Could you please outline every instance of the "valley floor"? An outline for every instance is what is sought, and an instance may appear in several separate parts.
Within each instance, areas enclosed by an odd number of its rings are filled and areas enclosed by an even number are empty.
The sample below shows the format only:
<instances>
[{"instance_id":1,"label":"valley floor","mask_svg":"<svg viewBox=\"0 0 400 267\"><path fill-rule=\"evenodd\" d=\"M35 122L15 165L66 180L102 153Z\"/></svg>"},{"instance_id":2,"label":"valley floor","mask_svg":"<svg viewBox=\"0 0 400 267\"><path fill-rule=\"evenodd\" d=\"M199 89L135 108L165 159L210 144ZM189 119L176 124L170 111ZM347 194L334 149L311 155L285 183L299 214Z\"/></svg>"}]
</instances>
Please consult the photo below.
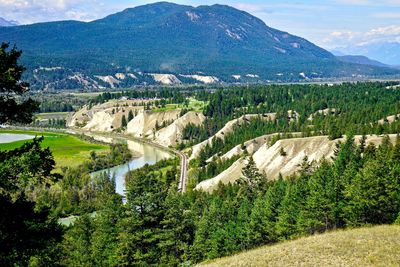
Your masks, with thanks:
<instances>
[{"instance_id":1,"label":"valley floor","mask_svg":"<svg viewBox=\"0 0 400 267\"><path fill-rule=\"evenodd\" d=\"M271 246L265 246L232 256L207 262L199 265L211 267L216 266L323 266L399 266L400 262L400 226L391 225L393 226L383 226L371 227L348 230L343 230L308 237L286 242Z\"/></svg>"},{"instance_id":2,"label":"valley floor","mask_svg":"<svg viewBox=\"0 0 400 267\"><path fill-rule=\"evenodd\" d=\"M61 167L70 166L77 166L90 157L90 151L96 151L96 153L107 153L109 146L98 143L92 143L81 139L76 136L62 133L49 132L44 130L42 131L33 131L11 130L1 130L0 133L25 134L39 137L44 136L45 137L42 143L43 148L49 147L53 154L56 162L56 167L58 171ZM0 151L15 149L23 145L26 141L16 141L16 142L0 144Z\"/></svg>"}]
</instances>

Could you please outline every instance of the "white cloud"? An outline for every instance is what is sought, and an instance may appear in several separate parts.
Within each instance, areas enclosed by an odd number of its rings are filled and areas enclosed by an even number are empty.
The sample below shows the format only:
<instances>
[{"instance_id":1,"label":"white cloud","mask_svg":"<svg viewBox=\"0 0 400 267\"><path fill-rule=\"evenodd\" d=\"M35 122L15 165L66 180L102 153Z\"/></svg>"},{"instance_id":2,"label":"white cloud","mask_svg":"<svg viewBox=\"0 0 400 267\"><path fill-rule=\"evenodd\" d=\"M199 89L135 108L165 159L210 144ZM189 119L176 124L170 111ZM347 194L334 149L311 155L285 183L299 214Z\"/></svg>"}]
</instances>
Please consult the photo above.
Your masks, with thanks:
<instances>
[{"instance_id":1,"label":"white cloud","mask_svg":"<svg viewBox=\"0 0 400 267\"><path fill-rule=\"evenodd\" d=\"M379 12L381 13L376 13L372 14L372 17L376 18L385 19L395 19L399 18L400 20L400 12Z\"/></svg>"},{"instance_id":2,"label":"white cloud","mask_svg":"<svg viewBox=\"0 0 400 267\"><path fill-rule=\"evenodd\" d=\"M400 6L400 0L382 0L378 1L374 0L336 0L333 2L336 2L338 4L348 5L367 6L387 6L385 7L392 6Z\"/></svg>"},{"instance_id":3,"label":"white cloud","mask_svg":"<svg viewBox=\"0 0 400 267\"><path fill-rule=\"evenodd\" d=\"M327 37L322 41L325 47L332 48L337 47L341 47L363 45L372 43L395 42L400 42L400 25L390 25L388 26L375 28L365 32L343 31L334 31L330 33L328 37Z\"/></svg>"},{"instance_id":4,"label":"white cloud","mask_svg":"<svg viewBox=\"0 0 400 267\"><path fill-rule=\"evenodd\" d=\"M0 0L0 16L9 19L17 20L23 24L27 24L37 22L64 20L78 20L89 21L104 16L108 10L105 10L101 4L100 0Z\"/></svg>"}]
</instances>

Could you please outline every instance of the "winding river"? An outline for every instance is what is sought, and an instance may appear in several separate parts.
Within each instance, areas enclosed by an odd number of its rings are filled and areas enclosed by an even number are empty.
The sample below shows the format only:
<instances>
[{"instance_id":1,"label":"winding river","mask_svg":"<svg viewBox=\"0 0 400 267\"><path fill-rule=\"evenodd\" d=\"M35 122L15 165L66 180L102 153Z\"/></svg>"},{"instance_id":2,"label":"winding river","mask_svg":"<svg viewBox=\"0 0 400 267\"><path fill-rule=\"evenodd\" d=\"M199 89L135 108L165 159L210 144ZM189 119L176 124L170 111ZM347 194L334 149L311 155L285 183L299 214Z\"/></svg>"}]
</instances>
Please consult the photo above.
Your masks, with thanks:
<instances>
[{"instance_id":1,"label":"winding river","mask_svg":"<svg viewBox=\"0 0 400 267\"><path fill-rule=\"evenodd\" d=\"M121 195L125 198L125 177L128 172L142 167L147 164L151 165L161 160L166 159L171 157L171 154L165 151L147 144L142 143L135 141L128 140L119 138L113 138L93 135L89 135L97 140L109 143L122 141L127 143L128 147L131 151L135 158L124 164L116 166L91 173L91 176L94 177L99 174L105 172L109 172L110 175L115 177L116 185L116 192Z\"/></svg>"},{"instance_id":2,"label":"winding river","mask_svg":"<svg viewBox=\"0 0 400 267\"><path fill-rule=\"evenodd\" d=\"M137 169L142 167L147 164L151 165L161 160L166 159L171 157L171 154L163 150L141 142L128 140L120 137L114 138L98 135L86 134L91 137L97 140L108 143L119 142L126 142L134 157L127 163L110 168L91 173L92 177L104 172L109 172L111 176L114 176L116 181L116 192L125 197L125 176L129 171ZM35 137L34 135L23 134L5 133L0 133L0 143L9 143L24 140L29 140Z\"/></svg>"}]
</instances>

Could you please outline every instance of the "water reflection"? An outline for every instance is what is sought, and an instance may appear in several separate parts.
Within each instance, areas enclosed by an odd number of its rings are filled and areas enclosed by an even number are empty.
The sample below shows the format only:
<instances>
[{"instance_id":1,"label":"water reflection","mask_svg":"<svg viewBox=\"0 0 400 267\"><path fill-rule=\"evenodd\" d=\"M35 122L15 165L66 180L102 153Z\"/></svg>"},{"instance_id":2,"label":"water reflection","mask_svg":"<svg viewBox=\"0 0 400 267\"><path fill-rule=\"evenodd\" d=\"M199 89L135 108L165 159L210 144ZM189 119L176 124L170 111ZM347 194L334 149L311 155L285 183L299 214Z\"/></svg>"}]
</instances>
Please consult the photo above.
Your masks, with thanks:
<instances>
[{"instance_id":1,"label":"water reflection","mask_svg":"<svg viewBox=\"0 0 400 267\"><path fill-rule=\"evenodd\" d=\"M142 167L147 164L151 165L161 160L166 159L172 157L169 153L162 150L149 145L138 142L132 141L127 141L128 148L131 150L134 155L141 155L124 164L120 165L111 168L98 171L91 174L92 177L101 173L105 171L109 172L110 176L114 176L116 183L116 192L121 195L125 197L125 188L126 190L125 181L125 176L129 171L137 169Z\"/></svg>"}]
</instances>

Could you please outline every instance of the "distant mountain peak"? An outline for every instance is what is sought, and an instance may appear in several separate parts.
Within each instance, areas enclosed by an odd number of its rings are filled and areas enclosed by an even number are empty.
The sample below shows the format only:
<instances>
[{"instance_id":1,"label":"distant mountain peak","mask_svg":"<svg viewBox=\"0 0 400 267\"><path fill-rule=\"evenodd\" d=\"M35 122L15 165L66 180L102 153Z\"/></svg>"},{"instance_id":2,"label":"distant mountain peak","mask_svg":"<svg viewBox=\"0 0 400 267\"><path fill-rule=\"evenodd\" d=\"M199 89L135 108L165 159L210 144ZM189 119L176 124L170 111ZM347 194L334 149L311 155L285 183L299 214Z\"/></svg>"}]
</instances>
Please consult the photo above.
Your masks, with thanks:
<instances>
[{"instance_id":1,"label":"distant mountain peak","mask_svg":"<svg viewBox=\"0 0 400 267\"><path fill-rule=\"evenodd\" d=\"M154 83L154 77L138 73L160 74L178 77L182 83L193 82L196 72L205 77L216 77L212 81L229 82L281 81L295 81L336 77L363 77L369 75L398 73L393 70L344 62L339 60L329 52L303 38L267 26L264 21L246 12L224 5L200 6L196 7L165 2L158 2L124 10L95 21L84 23L74 21L54 22L7 28L0 31L0 39L15 43L27 56L22 58L29 69L34 70L41 66L62 67L64 71L45 72L40 80L35 80L39 76L34 73L29 77L31 85L43 86L43 79L49 79L57 88L78 86L83 83L82 76L87 81L94 80L101 86L108 86L97 77L116 77L114 73L123 73L127 77L131 74L138 78L119 80L118 86L129 86L133 84ZM47 38L38 39L44 32Z\"/></svg>"},{"instance_id":2,"label":"distant mountain peak","mask_svg":"<svg viewBox=\"0 0 400 267\"><path fill-rule=\"evenodd\" d=\"M8 27L17 26L20 24L16 21L12 20L7 20L1 17L0 18L0 27Z\"/></svg>"}]
</instances>

